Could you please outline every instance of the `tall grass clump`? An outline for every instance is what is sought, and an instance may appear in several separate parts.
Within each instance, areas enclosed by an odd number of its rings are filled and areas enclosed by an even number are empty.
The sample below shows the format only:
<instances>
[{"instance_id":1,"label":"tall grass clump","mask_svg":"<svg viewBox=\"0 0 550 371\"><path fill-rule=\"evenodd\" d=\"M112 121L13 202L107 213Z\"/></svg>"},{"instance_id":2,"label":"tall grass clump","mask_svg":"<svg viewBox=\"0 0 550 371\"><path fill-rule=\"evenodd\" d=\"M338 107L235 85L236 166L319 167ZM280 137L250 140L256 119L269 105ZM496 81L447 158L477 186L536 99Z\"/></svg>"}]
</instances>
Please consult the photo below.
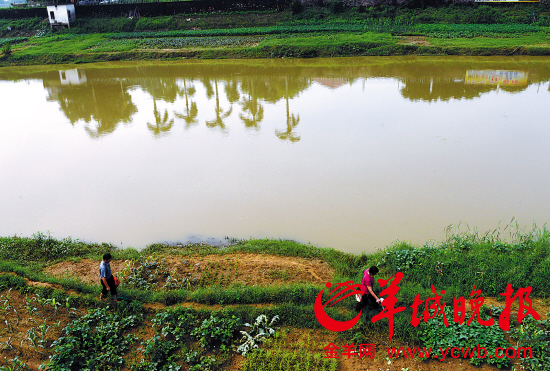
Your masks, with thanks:
<instances>
[{"instance_id":1,"label":"tall grass clump","mask_svg":"<svg viewBox=\"0 0 550 371\"><path fill-rule=\"evenodd\" d=\"M48 233L38 232L29 237L21 237L17 236L9 237L0 237L0 258L7 261L13 261L25 265L33 263L42 263L72 257L90 255L101 255L106 252L114 252L118 247L106 243L100 244L91 244L82 242L78 240L74 240L69 237L60 240L53 237Z\"/></svg>"},{"instance_id":2,"label":"tall grass clump","mask_svg":"<svg viewBox=\"0 0 550 371\"><path fill-rule=\"evenodd\" d=\"M249 304L272 303L288 303L301 304L305 302L309 303L313 303L318 293L323 289L323 285L295 284L286 286L268 286L264 287L256 286L248 286L240 285L227 288L222 290L216 286L205 288L201 288L194 291L189 295L188 299L195 302L212 305L215 304Z\"/></svg>"},{"instance_id":3,"label":"tall grass clump","mask_svg":"<svg viewBox=\"0 0 550 371\"><path fill-rule=\"evenodd\" d=\"M412 32L414 24L412 20L403 18L399 19L394 19L381 18L377 19L367 19L365 22L365 26L364 31L367 32L390 33L399 34Z\"/></svg>"},{"instance_id":4,"label":"tall grass clump","mask_svg":"<svg viewBox=\"0 0 550 371\"><path fill-rule=\"evenodd\" d=\"M10 42L6 42L2 48L3 59L4 58L8 58L10 57L12 52L11 51L11 44Z\"/></svg>"},{"instance_id":5,"label":"tall grass clump","mask_svg":"<svg viewBox=\"0 0 550 371\"><path fill-rule=\"evenodd\" d=\"M446 241L439 246L431 245L417 247L404 243L396 243L380 255L380 264L385 272L401 271L405 274L404 282L413 282L427 289L433 285L439 290L450 288L468 296L473 287L482 290L483 294L499 297L506 289L508 283L512 284L514 290L531 286L535 295L550 296L550 286L540 277L547 277L550 272L550 234L545 226L541 228L534 227L531 231L525 232L516 227L508 226L502 231L498 229L482 235L476 230L452 230ZM510 233L510 238L506 240L501 239L501 232Z\"/></svg>"},{"instance_id":6,"label":"tall grass clump","mask_svg":"<svg viewBox=\"0 0 550 371\"><path fill-rule=\"evenodd\" d=\"M169 30L174 28L177 23L174 17L169 16L167 17L142 17L136 22L135 27L135 31L154 30Z\"/></svg>"},{"instance_id":7,"label":"tall grass clump","mask_svg":"<svg viewBox=\"0 0 550 371\"><path fill-rule=\"evenodd\" d=\"M45 24L43 18L35 17L33 18L7 19L0 19L0 29L2 32L9 27L13 31L33 31L42 28Z\"/></svg>"}]
</instances>

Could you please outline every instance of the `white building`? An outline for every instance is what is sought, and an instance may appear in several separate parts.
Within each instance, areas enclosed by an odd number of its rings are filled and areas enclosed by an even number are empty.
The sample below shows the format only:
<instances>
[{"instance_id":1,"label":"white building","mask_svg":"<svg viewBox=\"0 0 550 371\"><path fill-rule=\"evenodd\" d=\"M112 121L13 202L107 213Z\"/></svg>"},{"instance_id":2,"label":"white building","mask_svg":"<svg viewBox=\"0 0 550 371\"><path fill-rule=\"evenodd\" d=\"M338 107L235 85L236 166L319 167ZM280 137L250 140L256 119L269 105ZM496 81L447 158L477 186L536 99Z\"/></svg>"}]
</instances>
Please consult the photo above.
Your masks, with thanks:
<instances>
[{"instance_id":1,"label":"white building","mask_svg":"<svg viewBox=\"0 0 550 371\"><path fill-rule=\"evenodd\" d=\"M57 5L47 6L47 11L49 20L52 27L57 26L65 26L70 27L70 22L74 22L76 19L75 8L74 4L65 4L61 5Z\"/></svg>"},{"instance_id":2,"label":"white building","mask_svg":"<svg viewBox=\"0 0 550 371\"><path fill-rule=\"evenodd\" d=\"M71 70L59 71L61 85L78 85L86 83L87 81L86 75L84 71L78 69L75 69Z\"/></svg>"}]
</instances>

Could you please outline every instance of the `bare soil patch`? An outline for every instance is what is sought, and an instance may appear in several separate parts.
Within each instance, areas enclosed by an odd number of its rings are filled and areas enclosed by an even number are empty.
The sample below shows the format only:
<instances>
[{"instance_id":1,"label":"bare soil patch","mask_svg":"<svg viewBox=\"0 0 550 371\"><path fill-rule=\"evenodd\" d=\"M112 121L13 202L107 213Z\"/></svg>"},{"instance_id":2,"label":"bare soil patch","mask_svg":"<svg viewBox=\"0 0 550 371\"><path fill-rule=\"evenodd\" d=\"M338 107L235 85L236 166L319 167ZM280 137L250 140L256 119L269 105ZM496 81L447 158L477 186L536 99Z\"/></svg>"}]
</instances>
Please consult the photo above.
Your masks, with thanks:
<instances>
[{"instance_id":1,"label":"bare soil patch","mask_svg":"<svg viewBox=\"0 0 550 371\"><path fill-rule=\"evenodd\" d=\"M5 290L0 293L1 309L0 317L3 323L0 324L0 357L10 360L17 357L32 369L37 370L39 366L47 360L48 356L52 354L50 345L62 335L62 329L70 322L78 316L86 314L82 308L80 313L70 312L64 305L59 307L57 311L51 304L40 303L41 296L33 294L24 295L16 290Z\"/></svg>"},{"instance_id":2,"label":"bare soil patch","mask_svg":"<svg viewBox=\"0 0 550 371\"><path fill-rule=\"evenodd\" d=\"M182 257L175 256L155 257L154 260L162 262L162 267L166 269L172 277L179 277L192 278L199 282L215 284L221 282L225 286L235 283L246 285L260 285L264 286L298 282L317 283L327 283L334 275L334 270L325 262L319 259L307 259L301 258L256 254L234 253L236 254L202 256L198 255ZM99 284L99 266L100 262L87 259L83 259L79 261L70 261L57 263L44 269L45 272L59 278L73 278L89 284ZM111 270L116 275L121 277L124 267L138 267L141 263L114 259L111 263ZM155 277L156 287L161 288L166 282L166 277L158 272ZM150 256L149 261L154 259Z\"/></svg>"},{"instance_id":3,"label":"bare soil patch","mask_svg":"<svg viewBox=\"0 0 550 371\"><path fill-rule=\"evenodd\" d=\"M412 45L420 45L427 46L431 45L427 40L427 36L402 36L398 37L399 41L398 42L399 44Z\"/></svg>"},{"instance_id":4,"label":"bare soil patch","mask_svg":"<svg viewBox=\"0 0 550 371\"><path fill-rule=\"evenodd\" d=\"M44 272L59 278L69 278L76 279L88 284L96 284L100 285L99 272L99 266L102 261L95 261L88 259L83 259L79 261L70 261L60 262L45 268ZM114 260L110 263L112 272L115 273L122 271L126 262L121 260Z\"/></svg>"}]
</instances>

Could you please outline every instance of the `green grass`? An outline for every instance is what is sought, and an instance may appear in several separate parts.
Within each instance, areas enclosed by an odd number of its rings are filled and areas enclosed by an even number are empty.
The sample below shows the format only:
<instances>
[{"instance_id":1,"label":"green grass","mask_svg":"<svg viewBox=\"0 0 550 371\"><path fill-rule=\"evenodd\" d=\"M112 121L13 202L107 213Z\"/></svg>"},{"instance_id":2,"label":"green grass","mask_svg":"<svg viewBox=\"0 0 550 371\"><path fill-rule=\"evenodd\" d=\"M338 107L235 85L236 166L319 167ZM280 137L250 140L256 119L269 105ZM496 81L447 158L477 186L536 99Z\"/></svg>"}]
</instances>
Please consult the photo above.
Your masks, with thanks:
<instances>
[{"instance_id":1,"label":"green grass","mask_svg":"<svg viewBox=\"0 0 550 371\"><path fill-rule=\"evenodd\" d=\"M8 19L0 19L0 29L3 33L9 26L15 31L20 31L24 30L33 31L42 28L46 25L43 18L36 17L34 18Z\"/></svg>"},{"instance_id":2,"label":"green grass","mask_svg":"<svg viewBox=\"0 0 550 371\"><path fill-rule=\"evenodd\" d=\"M366 32L367 33L323 32L284 34L267 36L255 35L251 30L249 36L205 36L199 37L161 36L167 33L147 34L155 37L137 38L138 34L103 34L81 35L66 34L21 40L18 44L12 44L10 56L2 61L2 65L19 64L38 64L136 59L189 58L263 58L296 57L304 58L373 55L371 56L421 54L500 55L518 54L541 55L549 55L548 34L544 31L532 34L502 34L498 37L449 38L447 34L426 38L431 46L409 45L398 44L398 38L388 33ZM212 30L211 35L228 33L224 30ZM183 32L171 32L173 36ZM234 35L245 32L235 31Z\"/></svg>"},{"instance_id":3,"label":"green grass","mask_svg":"<svg viewBox=\"0 0 550 371\"><path fill-rule=\"evenodd\" d=\"M452 47L475 48L512 48L520 46L533 45L550 45L550 35L542 33L537 33L539 34L524 36L519 36L512 38L491 38L487 37L465 38L456 39L450 38L435 38L429 40L431 44L438 47Z\"/></svg>"},{"instance_id":4,"label":"green grass","mask_svg":"<svg viewBox=\"0 0 550 371\"><path fill-rule=\"evenodd\" d=\"M313 354L310 352L304 352L299 349L295 350L269 349L262 353L256 352L248 354L242 365L242 371L276 371L299 370L324 371L334 371L338 370L338 363L336 359L325 359L321 353Z\"/></svg>"},{"instance_id":5,"label":"green grass","mask_svg":"<svg viewBox=\"0 0 550 371\"><path fill-rule=\"evenodd\" d=\"M445 14L442 9L427 9L423 12L388 7L360 10L346 9L337 15L332 8L314 8L294 16L287 12L253 12L224 14L184 15L135 19L119 18L83 18L70 30L55 34L49 32L40 37L0 38L0 46L10 44L9 49L0 56L2 66L11 65L42 64L75 62L80 63L103 61L190 58L214 59L221 58L252 58L366 56L409 55L550 55L549 34L550 10L542 5L535 14L539 21L528 25L517 17L487 17L475 20L479 24L423 23L422 17ZM429 45L403 44L395 35L410 35L425 36ZM488 7L478 6L476 11L483 16L492 12ZM36 19L17 26L28 29L38 23ZM509 14L524 14L522 8L510 7ZM456 13L456 8L450 7L447 11ZM508 23L513 18L517 23ZM469 13L468 7L462 11Z\"/></svg>"},{"instance_id":6,"label":"green grass","mask_svg":"<svg viewBox=\"0 0 550 371\"><path fill-rule=\"evenodd\" d=\"M266 27L254 27L242 28L220 29L192 30L153 31L112 33L105 36L112 39L149 38L180 37L196 37L219 36L237 36L260 35L273 35L299 33L339 32L363 32L365 25L353 23L339 23L337 24L288 24Z\"/></svg>"},{"instance_id":7,"label":"green grass","mask_svg":"<svg viewBox=\"0 0 550 371\"><path fill-rule=\"evenodd\" d=\"M328 343L318 343L318 339L312 338L309 333L304 334L298 339L291 339L288 335L288 330L283 329L277 332L262 345L262 351L248 353L243 363L243 371L273 371L296 370L302 369L306 370L327 371L334 371L338 369L338 363L336 359L330 359L324 358L325 353L321 351Z\"/></svg>"},{"instance_id":8,"label":"green grass","mask_svg":"<svg viewBox=\"0 0 550 371\"><path fill-rule=\"evenodd\" d=\"M531 35L544 34L543 29L536 26L521 24L492 24L488 25L480 24L423 24L414 26L414 31L425 34L427 36L437 38L463 38L486 37L493 37L497 38L504 37L521 37L527 35Z\"/></svg>"},{"instance_id":9,"label":"green grass","mask_svg":"<svg viewBox=\"0 0 550 371\"><path fill-rule=\"evenodd\" d=\"M457 228L450 232L448 239L442 243L417 246L405 243L397 243L377 253L356 255L332 249L323 249L286 240L262 240L236 241L227 248L217 248L201 245L178 246L154 244L139 252L134 249L121 249L105 244L90 244L70 239L57 240L45 233L36 233L31 237L0 237L0 272L12 272L16 274L0 274L0 285L3 289L12 288L24 293L37 293L44 298L54 298L63 304L68 297L71 305L91 309L105 306L96 300L100 287L87 285L73 279L58 279L44 274L41 267L48 262L85 257L99 260L103 252L110 251L118 259L146 257L154 253L157 258L169 253L173 255L252 253L322 259L337 271L331 282L360 281L364 269L372 265L380 266L379 278L388 278L398 271L404 274L397 297L398 305L408 308L394 317L394 338L407 344L434 345L433 331L448 331L447 337L460 336L457 332L438 323L422 324L416 328L410 324L416 294L422 300L432 297L431 285L439 292L445 290L441 300L451 308L455 297L464 296L468 302L473 285L485 296L500 297L509 282L515 291L531 285L534 296L549 298L550 294L547 278L550 274L550 233L545 227L524 231L509 226L483 235L474 230ZM252 322L258 315L279 316L281 325L289 328L322 329L313 315L313 301L324 285L290 284L274 286L219 285L218 266L213 263L208 267L212 275L202 288L162 291L120 289L121 295L138 299L133 306L122 306L120 310L130 310L124 316L143 311L135 308L141 302L158 302L168 305L185 302L204 304L201 308L176 307L157 312L160 322L174 325L164 334L157 328L157 336L142 342L145 363L131 365L134 370L152 369L157 361L167 365L187 359L197 369L227 362L228 353L216 351L216 361L207 358L205 353L197 353L173 341L175 336L183 336L200 342L201 333L193 330L199 328L220 337L221 345L227 345L231 335L234 341L239 328L218 328L208 325L212 315L226 317L224 324ZM247 370L278 370L298 367L315 370L333 370L336 363L313 356L314 352L301 352L294 345L282 347L276 341L262 345L264 352L252 352L245 357L244 366ZM55 345L51 364L68 365L72 358L72 342L79 344L86 336L103 341L103 330L95 319L73 322L67 335L76 336L73 342L58 341ZM375 333L387 334L387 319L372 323L368 320L375 313L367 313L341 340L362 340ZM465 330L476 333L476 339L483 339L485 345L504 344L499 328L478 327ZM328 308L327 312L334 320L347 320L354 311L353 302L348 302L337 308ZM23 278L60 285L62 289L28 286ZM79 349L78 362L108 362ZM119 331L117 336L121 349L128 349L137 345L125 340ZM535 349L547 349L547 335L533 342ZM224 305L224 313L212 311L213 304ZM111 349L113 360L120 360L122 353ZM103 309L95 318L112 319ZM526 338L518 327L514 332L525 342ZM218 347L218 341L208 342L208 347ZM511 230L506 240L500 235ZM68 290L76 290L78 295L69 295ZM194 319L188 326L183 319Z\"/></svg>"},{"instance_id":10,"label":"green grass","mask_svg":"<svg viewBox=\"0 0 550 371\"><path fill-rule=\"evenodd\" d=\"M8 43L12 45L24 42L28 40L28 38L26 37L18 37L16 38L10 38L0 39L0 46L3 46Z\"/></svg>"},{"instance_id":11,"label":"green grass","mask_svg":"<svg viewBox=\"0 0 550 371\"><path fill-rule=\"evenodd\" d=\"M99 260L103 252L110 251L120 259L125 259L156 254L174 253L183 256L200 252L204 254L230 254L238 252L280 255L322 259L335 268L337 281L352 280L359 281L363 268L376 264L381 267L381 275L386 277L397 271L404 272L403 286L411 286L410 292L421 290L429 292L432 284L447 290L446 300L451 300L454 294L468 295L474 285L486 295L498 296L504 291L508 282L516 288L532 286L534 294L545 297L550 297L550 289L544 279L550 272L550 233L544 227L519 236L510 242L503 242L494 237L479 236L474 233L453 234L445 243L435 246L418 247L403 243L392 245L382 252L370 255L356 255L344 253L333 249L321 249L289 241L267 240L241 241L230 247L219 249L197 245L184 246L152 245L140 253L133 249L121 250L106 244L88 244L72 239L57 240L48 235L37 233L32 238L14 237L0 237L1 271L12 272L32 280L59 284L68 289L91 293L99 289L71 280L60 280L43 274L40 267L48 261L52 262L75 257L88 257ZM280 303L285 302L299 304L305 297L310 303L322 287L309 284L292 284L266 287L233 285L220 289L221 277L216 277L216 269L210 266L213 276L203 284L197 287L153 293L134 290L130 294L141 296L143 300L157 301L169 304L184 301L191 301L207 304L222 304ZM412 304L413 298L404 294L403 300L406 305Z\"/></svg>"}]
</instances>

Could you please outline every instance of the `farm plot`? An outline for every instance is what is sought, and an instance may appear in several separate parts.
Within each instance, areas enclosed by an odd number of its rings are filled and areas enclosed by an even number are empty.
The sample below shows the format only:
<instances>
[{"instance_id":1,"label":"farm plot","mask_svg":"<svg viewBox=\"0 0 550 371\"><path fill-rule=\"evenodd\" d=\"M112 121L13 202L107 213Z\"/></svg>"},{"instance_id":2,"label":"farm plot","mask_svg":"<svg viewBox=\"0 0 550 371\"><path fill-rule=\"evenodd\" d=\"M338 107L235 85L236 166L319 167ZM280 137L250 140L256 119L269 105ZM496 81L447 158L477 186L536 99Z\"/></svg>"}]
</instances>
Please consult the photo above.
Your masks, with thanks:
<instances>
[{"instance_id":1,"label":"farm plot","mask_svg":"<svg viewBox=\"0 0 550 371\"><path fill-rule=\"evenodd\" d=\"M334 275L333 269L320 259L307 259L296 257L287 257L253 254L236 253L236 254L202 256L200 255L180 257L175 256L165 257L152 255L141 259L123 261L112 260L111 269L121 281L121 287L130 287L138 289L163 289L167 290L181 288L192 289L217 285L223 287L235 284L269 286L278 284L303 282L308 283L323 284L329 281ZM60 278L74 278L89 284L99 284L98 261L84 259L73 262L69 261L55 264L45 268L44 272Z\"/></svg>"}]
</instances>

